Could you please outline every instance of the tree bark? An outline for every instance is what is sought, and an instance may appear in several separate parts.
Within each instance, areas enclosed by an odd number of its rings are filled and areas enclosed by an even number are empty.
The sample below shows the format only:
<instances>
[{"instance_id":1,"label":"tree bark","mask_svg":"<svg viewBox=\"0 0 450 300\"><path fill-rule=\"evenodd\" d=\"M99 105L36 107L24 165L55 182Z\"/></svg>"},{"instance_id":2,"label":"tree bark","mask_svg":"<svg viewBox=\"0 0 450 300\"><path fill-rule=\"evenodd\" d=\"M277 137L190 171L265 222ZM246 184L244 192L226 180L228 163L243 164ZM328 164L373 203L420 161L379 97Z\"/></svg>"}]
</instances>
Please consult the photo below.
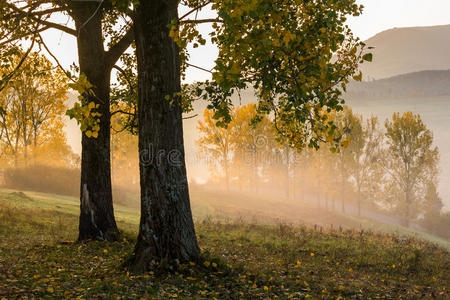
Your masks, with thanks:
<instances>
[{"instance_id":1,"label":"tree bark","mask_svg":"<svg viewBox=\"0 0 450 300\"><path fill-rule=\"evenodd\" d=\"M100 106L96 111L101 113L100 122L100 130L97 138L88 138L83 132L82 137L81 172L80 203L79 240L98 240L113 241L118 239L119 233L115 220L113 207L111 185L110 154L110 74L111 70L105 54L102 29L102 12L97 10L98 3L79 2L71 4L72 12L78 33L78 49L80 73L85 75L87 79L93 86L93 94L84 94L83 105L93 102Z\"/></svg>"},{"instance_id":2,"label":"tree bark","mask_svg":"<svg viewBox=\"0 0 450 300\"><path fill-rule=\"evenodd\" d=\"M343 170L341 174L342 178L342 185L341 190L342 188L341 203L341 207L342 213L345 213L345 201L346 193L345 195L346 190L345 183L345 176Z\"/></svg>"},{"instance_id":3,"label":"tree bark","mask_svg":"<svg viewBox=\"0 0 450 300\"><path fill-rule=\"evenodd\" d=\"M229 171L228 156L228 152L229 151L225 150L223 155L224 167L225 175L226 187L226 191L229 192L230 190L230 180Z\"/></svg>"},{"instance_id":4,"label":"tree bark","mask_svg":"<svg viewBox=\"0 0 450 300\"><path fill-rule=\"evenodd\" d=\"M135 37L137 50L139 98L138 103L141 200L141 219L138 239L133 256L130 261L130 268L136 272L143 272L149 268L151 261L184 262L198 260L199 252L191 211L185 163L182 118L182 110L179 97L174 97L174 93L180 92L180 70L179 49L169 36L168 24L177 17L177 0L154 0L152 1L141 1L135 12ZM172 100L167 100L165 96L170 96Z\"/></svg>"},{"instance_id":5,"label":"tree bark","mask_svg":"<svg viewBox=\"0 0 450 300\"><path fill-rule=\"evenodd\" d=\"M285 150L286 152L286 165L285 172L286 178L285 191L286 199L289 200L290 198L290 150L289 146L286 146Z\"/></svg>"},{"instance_id":6,"label":"tree bark","mask_svg":"<svg viewBox=\"0 0 450 300\"><path fill-rule=\"evenodd\" d=\"M359 186L358 191L358 217L361 217L361 202L362 200L361 189Z\"/></svg>"}]
</instances>

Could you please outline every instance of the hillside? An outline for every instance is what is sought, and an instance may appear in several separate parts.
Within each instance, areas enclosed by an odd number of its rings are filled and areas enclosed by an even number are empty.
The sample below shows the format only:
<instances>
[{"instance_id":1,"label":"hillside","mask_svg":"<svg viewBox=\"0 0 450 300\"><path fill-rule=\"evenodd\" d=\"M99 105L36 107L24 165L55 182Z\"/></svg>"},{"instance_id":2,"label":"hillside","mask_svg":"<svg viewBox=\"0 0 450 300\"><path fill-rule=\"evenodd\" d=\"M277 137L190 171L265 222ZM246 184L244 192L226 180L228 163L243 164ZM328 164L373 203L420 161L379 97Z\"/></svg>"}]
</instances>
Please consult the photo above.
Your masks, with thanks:
<instances>
[{"instance_id":1,"label":"hillside","mask_svg":"<svg viewBox=\"0 0 450 300\"><path fill-rule=\"evenodd\" d=\"M450 70L434 70L432 71L424 71L409 73L378 80L359 82L351 82L348 87L346 96L352 98L359 98L363 99L374 98L385 98L387 99L412 97L421 97L426 96L430 97L446 95L450 95Z\"/></svg>"},{"instance_id":2,"label":"hillside","mask_svg":"<svg viewBox=\"0 0 450 300\"><path fill-rule=\"evenodd\" d=\"M449 297L449 280L450 256L448 250L422 240L394 234L383 234L365 230L314 229L303 226L291 226L280 223L275 226L229 220L221 223L208 218L196 223L196 229L203 255L198 263L180 264L176 272L158 269L146 274L130 274L122 265L132 251L135 244L138 213L120 206L116 211L120 228L124 233L122 241L113 243L74 243L77 231L77 219L76 199L35 193L12 192L3 190L0 195L0 298L26 298L140 299L272 299L339 298L358 299L387 298L391 299L408 298L418 299L431 298L445 299Z\"/></svg>"},{"instance_id":3,"label":"hillside","mask_svg":"<svg viewBox=\"0 0 450 300\"><path fill-rule=\"evenodd\" d=\"M382 32L367 40L366 45L376 48L373 50L374 56L374 61L363 65L362 69L365 79L380 79L403 74L427 70L446 70L450 69L450 38L450 25L443 26L423 27L397 28Z\"/></svg>"}]
</instances>

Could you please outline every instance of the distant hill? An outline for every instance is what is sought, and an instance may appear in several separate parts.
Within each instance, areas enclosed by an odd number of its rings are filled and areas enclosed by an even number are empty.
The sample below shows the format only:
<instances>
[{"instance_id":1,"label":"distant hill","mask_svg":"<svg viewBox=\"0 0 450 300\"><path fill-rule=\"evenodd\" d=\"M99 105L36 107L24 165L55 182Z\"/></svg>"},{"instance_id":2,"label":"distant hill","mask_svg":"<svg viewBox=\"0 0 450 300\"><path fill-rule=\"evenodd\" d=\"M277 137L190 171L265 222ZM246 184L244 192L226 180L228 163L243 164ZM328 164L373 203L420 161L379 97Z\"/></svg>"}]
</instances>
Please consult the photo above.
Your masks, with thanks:
<instances>
[{"instance_id":1,"label":"distant hill","mask_svg":"<svg viewBox=\"0 0 450 300\"><path fill-rule=\"evenodd\" d=\"M405 74L379 80L360 82L351 82L348 87L347 97L364 99L371 98L385 98L389 99L396 98L434 96L450 95L450 70L443 71L424 71Z\"/></svg>"},{"instance_id":2,"label":"distant hill","mask_svg":"<svg viewBox=\"0 0 450 300\"><path fill-rule=\"evenodd\" d=\"M362 69L365 79L380 79L413 72L428 70L446 70L450 69L450 25L442 25L444 26L422 27L396 28L381 32L368 40L366 42L368 46L376 47L372 51L374 54L374 62L363 64Z\"/></svg>"}]
</instances>

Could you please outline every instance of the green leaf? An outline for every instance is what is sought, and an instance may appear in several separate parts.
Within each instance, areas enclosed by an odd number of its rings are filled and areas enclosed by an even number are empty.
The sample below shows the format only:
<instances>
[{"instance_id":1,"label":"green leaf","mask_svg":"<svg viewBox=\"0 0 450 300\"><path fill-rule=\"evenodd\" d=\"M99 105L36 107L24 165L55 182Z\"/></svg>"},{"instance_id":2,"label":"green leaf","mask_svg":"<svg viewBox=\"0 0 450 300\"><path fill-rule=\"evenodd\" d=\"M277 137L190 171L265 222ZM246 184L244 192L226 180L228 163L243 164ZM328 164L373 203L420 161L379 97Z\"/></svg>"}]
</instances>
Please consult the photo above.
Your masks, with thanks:
<instances>
[{"instance_id":1,"label":"green leaf","mask_svg":"<svg viewBox=\"0 0 450 300\"><path fill-rule=\"evenodd\" d=\"M373 58L373 54L372 53L368 53L363 56L363 60L370 62L372 62Z\"/></svg>"},{"instance_id":2,"label":"green leaf","mask_svg":"<svg viewBox=\"0 0 450 300\"><path fill-rule=\"evenodd\" d=\"M362 81L362 76L363 76L361 71L358 75L354 75L353 78L355 81Z\"/></svg>"}]
</instances>

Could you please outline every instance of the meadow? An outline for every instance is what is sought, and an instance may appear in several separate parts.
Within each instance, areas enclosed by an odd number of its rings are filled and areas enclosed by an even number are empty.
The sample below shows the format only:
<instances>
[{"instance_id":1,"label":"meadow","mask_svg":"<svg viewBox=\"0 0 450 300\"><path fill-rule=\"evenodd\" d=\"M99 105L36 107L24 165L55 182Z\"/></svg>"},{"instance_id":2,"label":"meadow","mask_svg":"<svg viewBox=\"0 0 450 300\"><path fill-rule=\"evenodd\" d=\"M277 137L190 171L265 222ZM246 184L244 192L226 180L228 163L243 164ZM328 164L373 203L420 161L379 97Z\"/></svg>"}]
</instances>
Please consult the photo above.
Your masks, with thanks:
<instances>
[{"instance_id":1,"label":"meadow","mask_svg":"<svg viewBox=\"0 0 450 300\"><path fill-rule=\"evenodd\" d=\"M28 298L107 299L277 299L423 299L430 298L445 299L450 296L449 287L450 256L448 242L436 240L432 242L429 237L401 231L399 227L387 229L369 220L357 220L335 215L344 225L340 227L326 226L324 220L331 216L325 215L323 220L317 219L317 226L286 223L268 212L274 203L262 204L258 216L245 217L245 208L238 211L233 201L218 214L221 198L207 192L192 191L192 195L197 234L202 252L201 262L178 265L177 269L168 269L164 265L147 274L131 274L122 266L132 252L138 229L139 211L135 208L116 205L116 218L123 233L121 242L109 243L96 242L76 243L79 205L77 198L30 192L24 192L1 189L0 195L0 299ZM360 223L360 229L350 229L351 222ZM287 220L301 218L300 213ZM367 229L368 223L378 231ZM208 205L204 204L208 197Z\"/></svg>"}]
</instances>

